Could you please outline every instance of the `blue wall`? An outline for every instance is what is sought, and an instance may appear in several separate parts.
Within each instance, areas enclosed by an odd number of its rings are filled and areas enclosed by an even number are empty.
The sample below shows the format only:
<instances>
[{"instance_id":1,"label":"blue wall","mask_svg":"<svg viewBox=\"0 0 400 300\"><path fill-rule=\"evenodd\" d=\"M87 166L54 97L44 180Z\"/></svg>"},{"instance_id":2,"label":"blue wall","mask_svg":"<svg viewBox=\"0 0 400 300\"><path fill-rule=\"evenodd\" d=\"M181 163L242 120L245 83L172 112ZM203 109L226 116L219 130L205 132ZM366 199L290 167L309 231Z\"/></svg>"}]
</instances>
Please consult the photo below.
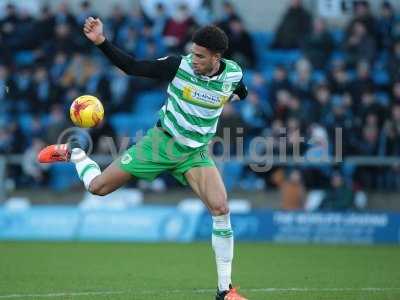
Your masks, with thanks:
<instances>
[{"instance_id":1,"label":"blue wall","mask_svg":"<svg viewBox=\"0 0 400 300\"><path fill-rule=\"evenodd\" d=\"M209 240L211 231L211 219L207 213L190 213L181 211L174 207L164 206L141 206L137 208L120 211L110 211L100 210L84 211L72 206L35 206L27 210L11 211L0 207L0 240L90 240L113 241L137 241L148 242L169 241L188 242L196 240ZM243 214L232 214L232 222L236 240L249 241L264 241L306 243L377 244L381 243L400 244L400 214L388 213L319 213L289 212L265 210L257 210Z\"/></svg>"}]
</instances>

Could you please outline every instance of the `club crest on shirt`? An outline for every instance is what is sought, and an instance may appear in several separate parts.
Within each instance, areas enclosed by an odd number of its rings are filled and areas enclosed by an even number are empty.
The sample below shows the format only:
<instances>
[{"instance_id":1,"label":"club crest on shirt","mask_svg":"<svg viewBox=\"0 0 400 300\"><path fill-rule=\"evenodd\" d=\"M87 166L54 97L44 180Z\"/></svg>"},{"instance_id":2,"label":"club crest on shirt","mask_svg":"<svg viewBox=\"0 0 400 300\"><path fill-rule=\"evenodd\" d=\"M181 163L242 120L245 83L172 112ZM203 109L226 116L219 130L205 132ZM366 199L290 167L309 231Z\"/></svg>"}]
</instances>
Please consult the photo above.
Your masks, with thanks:
<instances>
[{"instance_id":1,"label":"club crest on shirt","mask_svg":"<svg viewBox=\"0 0 400 300\"><path fill-rule=\"evenodd\" d=\"M124 164L129 164L132 160L132 156L128 153L126 153L126 155L125 153L121 159L121 163Z\"/></svg>"},{"instance_id":2,"label":"club crest on shirt","mask_svg":"<svg viewBox=\"0 0 400 300\"><path fill-rule=\"evenodd\" d=\"M230 82L224 82L222 86L222 91L225 92L225 93L230 91L232 87L232 83Z\"/></svg>"}]
</instances>

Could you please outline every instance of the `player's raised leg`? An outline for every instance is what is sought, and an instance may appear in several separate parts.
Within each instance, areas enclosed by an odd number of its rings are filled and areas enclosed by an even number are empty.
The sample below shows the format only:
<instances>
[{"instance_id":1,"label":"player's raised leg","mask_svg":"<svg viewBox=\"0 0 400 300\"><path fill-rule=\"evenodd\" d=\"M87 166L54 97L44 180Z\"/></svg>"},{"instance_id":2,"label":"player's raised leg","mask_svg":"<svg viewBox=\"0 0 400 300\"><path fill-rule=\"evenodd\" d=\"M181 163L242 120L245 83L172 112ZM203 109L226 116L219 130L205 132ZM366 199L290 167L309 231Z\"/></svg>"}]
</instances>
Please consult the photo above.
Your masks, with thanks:
<instances>
[{"instance_id":1,"label":"player's raised leg","mask_svg":"<svg viewBox=\"0 0 400 300\"><path fill-rule=\"evenodd\" d=\"M58 145L50 145L43 149L38 155L38 161L42 163L65 162L69 161L74 163L79 177L83 182L88 191L96 195L104 196L114 191L123 185L131 179L132 179L132 175L120 169L118 159L111 164L102 172L98 164L93 160L79 147L72 147L66 144L60 144Z\"/></svg>"},{"instance_id":2,"label":"player's raised leg","mask_svg":"<svg viewBox=\"0 0 400 300\"><path fill-rule=\"evenodd\" d=\"M233 254L234 247L233 232L231 226L228 202L226 190L218 170L216 167L195 167L186 172L185 176L193 190L202 200L209 210L212 215L213 222L212 245L216 259L218 278L218 288L216 300L246 300L243 296L239 295L235 289L231 285L231 278Z\"/></svg>"}]
</instances>

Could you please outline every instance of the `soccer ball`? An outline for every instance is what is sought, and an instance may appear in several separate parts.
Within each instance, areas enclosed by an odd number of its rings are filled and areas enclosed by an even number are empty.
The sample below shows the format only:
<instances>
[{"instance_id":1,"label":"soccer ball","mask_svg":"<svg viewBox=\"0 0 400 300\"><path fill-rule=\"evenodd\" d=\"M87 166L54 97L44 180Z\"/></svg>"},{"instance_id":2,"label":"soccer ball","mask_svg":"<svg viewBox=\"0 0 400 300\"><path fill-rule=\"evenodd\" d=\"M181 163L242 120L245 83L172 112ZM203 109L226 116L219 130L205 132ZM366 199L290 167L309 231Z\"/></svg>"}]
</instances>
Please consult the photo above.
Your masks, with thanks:
<instances>
[{"instance_id":1,"label":"soccer ball","mask_svg":"<svg viewBox=\"0 0 400 300\"><path fill-rule=\"evenodd\" d=\"M103 106L101 102L97 97L90 95L82 95L74 100L70 108L70 117L72 121L76 126L84 128L91 128L96 126L101 123L104 117L104 110Z\"/></svg>"}]
</instances>

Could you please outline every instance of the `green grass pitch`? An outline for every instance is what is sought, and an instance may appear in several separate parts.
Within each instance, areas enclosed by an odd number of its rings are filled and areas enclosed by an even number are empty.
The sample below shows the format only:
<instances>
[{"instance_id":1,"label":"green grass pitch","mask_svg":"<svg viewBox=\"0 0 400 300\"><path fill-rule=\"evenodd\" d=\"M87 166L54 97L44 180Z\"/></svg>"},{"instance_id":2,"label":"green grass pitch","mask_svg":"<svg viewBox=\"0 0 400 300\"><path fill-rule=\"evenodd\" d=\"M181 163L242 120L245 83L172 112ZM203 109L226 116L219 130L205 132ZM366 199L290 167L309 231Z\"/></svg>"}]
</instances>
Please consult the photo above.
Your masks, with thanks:
<instances>
[{"instance_id":1,"label":"green grass pitch","mask_svg":"<svg viewBox=\"0 0 400 300\"><path fill-rule=\"evenodd\" d=\"M214 257L209 243L177 244L101 243L48 243L26 242L0 242L0 299L136 299L140 300L155 299L177 300L182 299L214 299L216 281ZM352 246L276 245L261 243L236 243L233 284L240 285L242 293L252 300L294 299L298 300L345 299L369 300L367 299L400 300L400 248L387 246Z\"/></svg>"}]
</instances>

